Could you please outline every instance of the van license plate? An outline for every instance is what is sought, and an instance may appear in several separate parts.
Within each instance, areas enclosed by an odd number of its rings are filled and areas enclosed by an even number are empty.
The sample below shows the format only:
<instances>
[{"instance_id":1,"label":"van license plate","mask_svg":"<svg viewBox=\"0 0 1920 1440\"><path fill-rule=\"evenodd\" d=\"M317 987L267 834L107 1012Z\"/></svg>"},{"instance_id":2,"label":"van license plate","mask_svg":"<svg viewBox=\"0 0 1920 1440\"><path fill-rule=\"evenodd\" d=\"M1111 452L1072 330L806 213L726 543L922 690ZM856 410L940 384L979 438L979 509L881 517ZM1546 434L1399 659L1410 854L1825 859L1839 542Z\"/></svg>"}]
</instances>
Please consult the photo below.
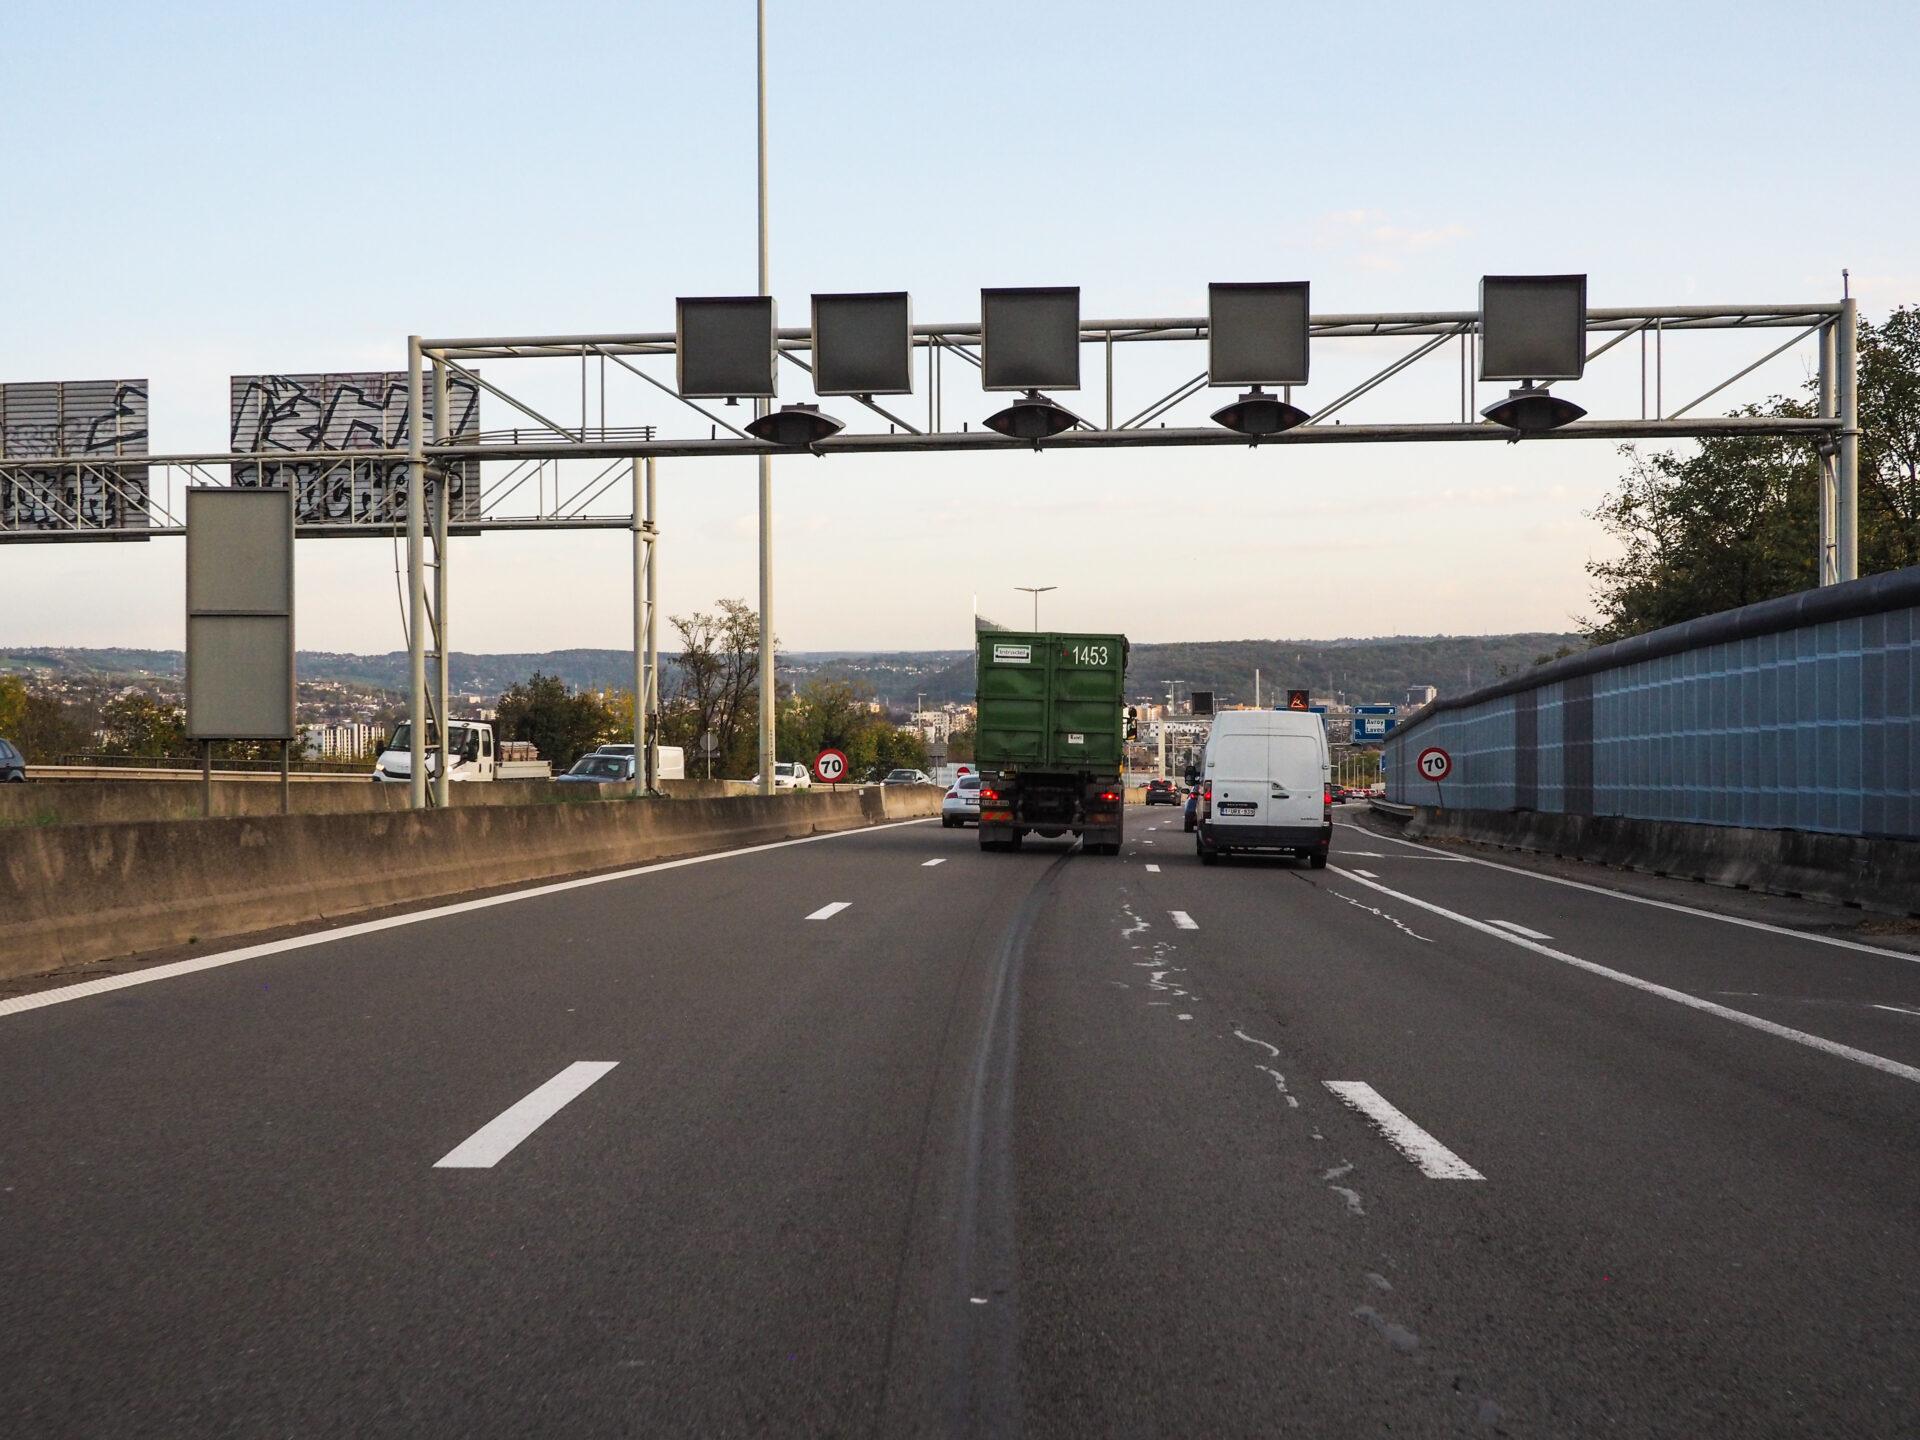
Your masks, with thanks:
<instances>
[{"instance_id":1,"label":"van license plate","mask_svg":"<svg viewBox=\"0 0 1920 1440\"><path fill-rule=\"evenodd\" d=\"M1257 804L1250 802L1223 802L1220 808L1221 814L1226 815L1243 816L1257 813Z\"/></svg>"}]
</instances>

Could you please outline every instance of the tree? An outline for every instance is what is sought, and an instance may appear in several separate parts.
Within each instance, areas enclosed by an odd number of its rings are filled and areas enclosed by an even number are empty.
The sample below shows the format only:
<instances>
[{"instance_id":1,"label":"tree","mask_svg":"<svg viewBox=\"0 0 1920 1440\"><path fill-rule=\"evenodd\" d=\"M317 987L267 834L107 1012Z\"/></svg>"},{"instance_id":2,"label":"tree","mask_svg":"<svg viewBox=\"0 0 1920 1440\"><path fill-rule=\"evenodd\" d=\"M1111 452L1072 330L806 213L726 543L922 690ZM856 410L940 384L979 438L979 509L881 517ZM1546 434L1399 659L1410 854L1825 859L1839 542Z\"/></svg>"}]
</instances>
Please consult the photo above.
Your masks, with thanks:
<instances>
[{"instance_id":1,"label":"tree","mask_svg":"<svg viewBox=\"0 0 1920 1440\"><path fill-rule=\"evenodd\" d=\"M16 675L0 676L0 737L12 738L19 732L24 722L29 693L25 682Z\"/></svg>"},{"instance_id":2,"label":"tree","mask_svg":"<svg viewBox=\"0 0 1920 1440\"><path fill-rule=\"evenodd\" d=\"M1819 460L1812 445L1779 437L1729 437L1703 440L1694 452L1645 454L1625 446L1628 472L1593 515L1622 547L1617 559L1588 562L1598 616L1586 629L1594 641L1613 640L1814 586L1817 582ZM1879 328L1863 322L1859 330L1860 483L1859 544L1861 574L1920 563L1920 308L1902 307ZM1738 413L1804 417L1815 413L1814 400L1779 397Z\"/></svg>"},{"instance_id":3,"label":"tree","mask_svg":"<svg viewBox=\"0 0 1920 1440\"><path fill-rule=\"evenodd\" d=\"M184 712L143 691L131 690L107 702L102 708L101 723L106 736L100 750L107 755L138 757L184 756L189 752Z\"/></svg>"},{"instance_id":4,"label":"tree","mask_svg":"<svg viewBox=\"0 0 1920 1440\"><path fill-rule=\"evenodd\" d=\"M758 694L760 629L757 613L740 600L722 599L717 614L703 613L669 617L682 642L676 665L677 682L670 700L663 697L662 736L694 753L701 734L711 731L717 739L716 771L720 775L738 778L757 771Z\"/></svg>"},{"instance_id":5,"label":"tree","mask_svg":"<svg viewBox=\"0 0 1920 1440\"><path fill-rule=\"evenodd\" d=\"M14 718L5 721L0 733L15 743L30 763L49 764L58 762L62 757L86 752L93 746L94 718L86 708L62 702L56 697L25 692L22 686L22 697L17 706L10 707Z\"/></svg>"},{"instance_id":6,"label":"tree","mask_svg":"<svg viewBox=\"0 0 1920 1440\"><path fill-rule=\"evenodd\" d=\"M497 729L500 740L530 741L558 772L571 766L579 757L616 733L612 714L600 697L590 692L569 690L561 678L536 671L530 678L509 688L497 701Z\"/></svg>"}]
</instances>

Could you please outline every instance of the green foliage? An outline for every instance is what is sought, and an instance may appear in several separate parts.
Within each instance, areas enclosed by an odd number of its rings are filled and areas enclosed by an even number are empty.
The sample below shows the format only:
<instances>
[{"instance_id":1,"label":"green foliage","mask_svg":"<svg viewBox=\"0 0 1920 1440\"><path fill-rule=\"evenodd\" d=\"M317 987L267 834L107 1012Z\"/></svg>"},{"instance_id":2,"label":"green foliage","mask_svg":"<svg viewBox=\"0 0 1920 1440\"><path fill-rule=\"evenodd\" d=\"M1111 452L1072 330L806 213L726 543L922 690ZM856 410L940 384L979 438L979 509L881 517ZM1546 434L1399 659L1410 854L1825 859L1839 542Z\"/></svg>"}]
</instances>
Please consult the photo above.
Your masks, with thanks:
<instances>
[{"instance_id":1,"label":"green foliage","mask_svg":"<svg viewBox=\"0 0 1920 1440\"><path fill-rule=\"evenodd\" d=\"M715 778L746 778L757 772L759 709L758 698L760 629L757 613L742 600L722 599L718 612L669 617L681 641L673 688L662 696L661 743L684 747L690 767L699 756L698 743L701 734L711 732L720 744L713 761Z\"/></svg>"},{"instance_id":2,"label":"green foliage","mask_svg":"<svg viewBox=\"0 0 1920 1440\"><path fill-rule=\"evenodd\" d=\"M1818 582L1819 460L1811 444L1771 436L1704 439L1695 451L1645 454L1626 446L1627 474L1593 515L1621 546L1619 558L1589 562L1598 614L1587 629L1592 641L1614 640L1811 587ZM1920 563L1920 310L1905 306L1878 327L1862 322L1859 332L1859 407L1860 413L1859 556L1861 575ZM1814 399L1782 398L1738 413L1796 417L1815 414Z\"/></svg>"},{"instance_id":3,"label":"green foliage","mask_svg":"<svg viewBox=\"0 0 1920 1440\"><path fill-rule=\"evenodd\" d=\"M101 726L105 736L99 750L105 755L149 758L186 756L193 749L186 736L184 712L143 691L129 691L109 701L101 708Z\"/></svg>"},{"instance_id":4,"label":"green foliage","mask_svg":"<svg viewBox=\"0 0 1920 1440\"><path fill-rule=\"evenodd\" d=\"M57 697L32 693L17 676L0 678L0 733L16 745L30 764L55 764L62 756L84 752L93 748L93 715L83 708L62 702Z\"/></svg>"},{"instance_id":5,"label":"green foliage","mask_svg":"<svg viewBox=\"0 0 1920 1440\"><path fill-rule=\"evenodd\" d=\"M870 780L895 767L926 768L926 744L916 732L897 728L884 712L873 708L864 689L842 680L813 680L804 685L782 704L777 731L778 759L810 764L823 748L838 748L847 755L850 779Z\"/></svg>"},{"instance_id":6,"label":"green foliage","mask_svg":"<svg viewBox=\"0 0 1920 1440\"><path fill-rule=\"evenodd\" d=\"M603 698L591 692L570 690L560 678L536 671L529 679L511 686L500 698L497 705L496 736L501 740L530 741L559 774L581 756L617 733L613 715Z\"/></svg>"}]
</instances>

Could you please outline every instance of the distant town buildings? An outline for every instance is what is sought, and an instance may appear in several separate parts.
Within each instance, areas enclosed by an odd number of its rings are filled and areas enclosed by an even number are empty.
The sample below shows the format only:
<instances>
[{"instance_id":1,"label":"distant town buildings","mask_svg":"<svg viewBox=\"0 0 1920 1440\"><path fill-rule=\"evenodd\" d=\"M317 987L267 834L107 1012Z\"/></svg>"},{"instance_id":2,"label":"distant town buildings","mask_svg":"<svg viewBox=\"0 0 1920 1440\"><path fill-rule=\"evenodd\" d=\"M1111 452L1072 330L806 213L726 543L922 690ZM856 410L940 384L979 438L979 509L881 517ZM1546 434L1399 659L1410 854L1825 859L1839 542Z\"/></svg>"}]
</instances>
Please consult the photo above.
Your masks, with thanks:
<instances>
[{"instance_id":1,"label":"distant town buildings","mask_svg":"<svg viewBox=\"0 0 1920 1440\"><path fill-rule=\"evenodd\" d=\"M314 751L323 760L355 761L372 758L377 753L384 736L384 729L365 722L354 721L310 726L306 731Z\"/></svg>"},{"instance_id":2,"label":"distant town buildings","mask_svg":"<svg viewBox=\"0 0 1920 1440\"><path fill-rule=\"evenodd\" d=\"M914 711L902 729L910 730L928 743L947 743L955 732L972 728L977 711L975 704L950 702L937 709Z\"/></svg>"}]
</instances>

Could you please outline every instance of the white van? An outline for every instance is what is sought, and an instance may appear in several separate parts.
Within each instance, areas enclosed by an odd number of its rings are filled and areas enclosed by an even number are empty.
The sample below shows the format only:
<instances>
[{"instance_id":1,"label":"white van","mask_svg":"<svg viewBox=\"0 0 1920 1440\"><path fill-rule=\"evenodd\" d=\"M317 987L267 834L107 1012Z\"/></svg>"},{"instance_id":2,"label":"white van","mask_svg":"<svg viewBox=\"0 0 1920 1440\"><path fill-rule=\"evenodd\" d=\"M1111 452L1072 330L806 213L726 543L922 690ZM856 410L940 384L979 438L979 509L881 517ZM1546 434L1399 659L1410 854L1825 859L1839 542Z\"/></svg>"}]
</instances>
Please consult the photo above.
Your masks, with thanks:
<instances>
[{"instance_id":1,"label":"white van","mask_svg":"<svg viewBox=\"0 0 1920 1440\"><path fill-rule=\"evenodd\" d=\"M1198 778L1201 786L1196 829L1196 850L1203 863L1212 864L1223 854L1238 851L1282 851L1305 857L1316 870L1327 865L1332 830L1329 750L1323 716L1306 711L1225 711L1215 716Z\"/></svg>"}]
</instances>

